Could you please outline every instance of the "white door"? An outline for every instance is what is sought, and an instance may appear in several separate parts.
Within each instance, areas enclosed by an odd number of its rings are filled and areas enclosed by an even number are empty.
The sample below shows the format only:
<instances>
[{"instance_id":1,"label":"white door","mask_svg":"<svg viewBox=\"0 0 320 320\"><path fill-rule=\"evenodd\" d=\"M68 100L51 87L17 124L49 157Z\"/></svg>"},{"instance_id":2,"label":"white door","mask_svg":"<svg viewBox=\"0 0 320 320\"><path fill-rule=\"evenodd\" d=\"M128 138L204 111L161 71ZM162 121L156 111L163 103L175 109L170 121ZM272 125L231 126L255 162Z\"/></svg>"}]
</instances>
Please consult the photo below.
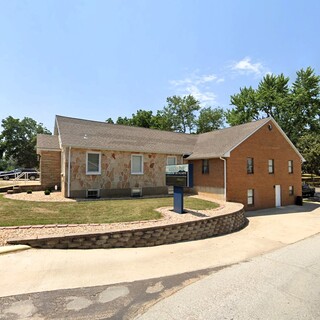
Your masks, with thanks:
<instances>
[{"instance_id":1,"label":"white door","mask_svg":"<svg viewBox=\"0 0 320 320\"><path fill-rule=\"evenodd\" d=\"M275 185L275 205L276 207L280 207L281 205L281 186L279 185Z\"/></svg>"}]
</instances>

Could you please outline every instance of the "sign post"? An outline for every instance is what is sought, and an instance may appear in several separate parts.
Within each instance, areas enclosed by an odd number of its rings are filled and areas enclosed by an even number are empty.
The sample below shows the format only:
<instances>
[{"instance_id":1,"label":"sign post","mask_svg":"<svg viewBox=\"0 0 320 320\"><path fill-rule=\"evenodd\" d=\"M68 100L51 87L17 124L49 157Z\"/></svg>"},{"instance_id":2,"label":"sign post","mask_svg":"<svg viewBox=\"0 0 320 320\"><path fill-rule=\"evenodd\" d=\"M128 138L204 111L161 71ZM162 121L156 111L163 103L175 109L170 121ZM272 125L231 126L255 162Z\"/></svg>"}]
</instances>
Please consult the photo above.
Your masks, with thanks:
<instances>
[{"instance_id":1,"label":"sign post","mask_svg":"<svg viewBox=\"0 0 320 320\"><path fill-rule=\"evenodd\" d=\"M183 187L175 186L174 187L174 209L173 211L180 214L184 213L184 196Z\"/></svg>"},{"instance_id":2,"label":"sign post","mask_svg":"<svg viewBox=\"0 0 320 320\"><path fill-rule=\"evenodd\" d=\"M183 199L184 193L184 187L193 187L193 164L185 164L183 165L172 165L166 166L166 186L174 186L174 212L181 214L184 213L184 203Z\"/></svg>"}]
</instances>

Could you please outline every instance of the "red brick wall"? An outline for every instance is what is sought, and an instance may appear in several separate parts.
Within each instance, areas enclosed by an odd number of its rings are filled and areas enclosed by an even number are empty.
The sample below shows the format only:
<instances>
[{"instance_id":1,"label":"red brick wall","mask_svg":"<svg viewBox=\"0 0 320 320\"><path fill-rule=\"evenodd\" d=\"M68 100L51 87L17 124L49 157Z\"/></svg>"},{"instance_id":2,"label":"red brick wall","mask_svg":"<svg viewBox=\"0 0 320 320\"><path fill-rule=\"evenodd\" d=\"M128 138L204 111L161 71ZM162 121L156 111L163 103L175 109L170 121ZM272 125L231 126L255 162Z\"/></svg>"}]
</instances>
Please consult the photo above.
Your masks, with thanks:
<instances>
[{"instance_id":1,"label":"red brick wall","mask_svg":"<svg viewBox=\"0 0 320 320\"><path fill-rule=\"evenodd\" d=\"M202 174L202 160L194 160L189 163L193 163L194 169L194 190L197 192L209 192L222 199L224 196L224 162L219 159L209 159L209 174Z\"/></svg>"},{"instance_id":2,"label":"red brick wall","mask_svg":"<svg viewBox=\"0 0 320 320\"><path fill-rule=\"evenodd\" d=\"M194 173L194 185L197 186L206 186L222 188L224 187L224 178L223 167L224 165L222 160L218 159L209 159L209 173L207 174L203 174L202 171L202 160L198 160L190 161L190 163L193 163L194 169L193 167Z\"/></svg>"},{"instance_id":3,"label":"red brick wall","mask_svg":"<svg viewBox=\"0 0 320 320\"><path fill-rule=\"evenodd\" d=\"M47 151L41 151L40 155L41 155L40 161L41 181L41 185L42 185L44 189L49 187L51 188L55 186L56 184L60 189L61 179L61 152Z\"/></svg>"},{"instance_id":4,"label":"red brick wall","mask_svg":"<svg viewBox=\"0 0 320 320\"><path fill-rule=\"evenodd\" d=\"M295 203L296 196L301 196L301 159L289 144L273 123L271 132L267 123L255 133L235 149L231 152L231 156L227 160L227 201L234 201L244 203L246 210L254 210L264 208L275 207L275 185L281 185L281 205L290 205ZM247 206L247 189L254 189L254 206ZM254 174L247 174L247 157L254 158ZM274 159L274 174L268 174L268 159ZM293 160L293 174L288 174L288 160ZM289 197L289 186L294 186L294 195Z\"/></svg>"}]
</instances>

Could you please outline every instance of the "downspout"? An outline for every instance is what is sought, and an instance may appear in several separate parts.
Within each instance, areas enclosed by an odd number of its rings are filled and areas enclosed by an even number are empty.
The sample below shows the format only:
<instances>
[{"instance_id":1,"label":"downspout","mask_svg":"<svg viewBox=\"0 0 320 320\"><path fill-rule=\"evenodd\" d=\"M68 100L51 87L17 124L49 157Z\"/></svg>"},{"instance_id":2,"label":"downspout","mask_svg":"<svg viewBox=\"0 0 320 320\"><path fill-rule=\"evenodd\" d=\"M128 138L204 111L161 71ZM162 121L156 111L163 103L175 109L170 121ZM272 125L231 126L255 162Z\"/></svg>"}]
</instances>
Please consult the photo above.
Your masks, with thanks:
<instances>
[{"instance_id":1,"label":"downspout","mask_svg":"<svg viewBox=\"0 0 320 320\"><path fill-rule=\"evenodd\" d=\"M227 179L226 164L226 159L225 159L221 157L220 158L223 162L224 160L224 198L225 202L227 198Z\"/></svg>"},{"instance_id":2,"label":"downspout","mask_svg":"<svg viewBox=\"0 0 320 320\"><path fill-rule=\"evenodd\" d=\"M68 198L70 198L70 188L71 180L70 176L71 172L71 146L69 146L68 162L68 190L67 195L68 193Z\"/></svg>"}]
</instances>

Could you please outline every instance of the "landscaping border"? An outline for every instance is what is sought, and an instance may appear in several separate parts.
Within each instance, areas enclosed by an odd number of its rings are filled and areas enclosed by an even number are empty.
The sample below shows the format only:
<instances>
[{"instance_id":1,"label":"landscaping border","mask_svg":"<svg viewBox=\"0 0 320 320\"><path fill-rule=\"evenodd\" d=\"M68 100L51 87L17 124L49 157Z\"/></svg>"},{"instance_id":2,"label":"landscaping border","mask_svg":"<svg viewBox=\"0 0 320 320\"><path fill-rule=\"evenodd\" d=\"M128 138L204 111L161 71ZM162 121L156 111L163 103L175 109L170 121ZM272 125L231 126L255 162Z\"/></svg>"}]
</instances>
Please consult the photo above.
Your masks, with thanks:
<instances>
[{"instance_id":1,"label":"landscaping border","mask_svg":"<svg viewBox=\"0 0 320 320\"><path fill-rule=\"evenodd\" d=\"M87 249L110 248L122 248L145 247L169 244L185 241L191 241L213 237L231 233L242 229L248 224L248 220L245 216L245 212L243 208L239 210L223 215L179 223L170 224L162 226L146 227L132 230L128 229L119 231L101 232L86 234L76 234L60 236L48 236L26 239L13 239L6 241L10 244L23 244L28 245L34 248L59 249Z\"/></svg>"}]
</instances>

